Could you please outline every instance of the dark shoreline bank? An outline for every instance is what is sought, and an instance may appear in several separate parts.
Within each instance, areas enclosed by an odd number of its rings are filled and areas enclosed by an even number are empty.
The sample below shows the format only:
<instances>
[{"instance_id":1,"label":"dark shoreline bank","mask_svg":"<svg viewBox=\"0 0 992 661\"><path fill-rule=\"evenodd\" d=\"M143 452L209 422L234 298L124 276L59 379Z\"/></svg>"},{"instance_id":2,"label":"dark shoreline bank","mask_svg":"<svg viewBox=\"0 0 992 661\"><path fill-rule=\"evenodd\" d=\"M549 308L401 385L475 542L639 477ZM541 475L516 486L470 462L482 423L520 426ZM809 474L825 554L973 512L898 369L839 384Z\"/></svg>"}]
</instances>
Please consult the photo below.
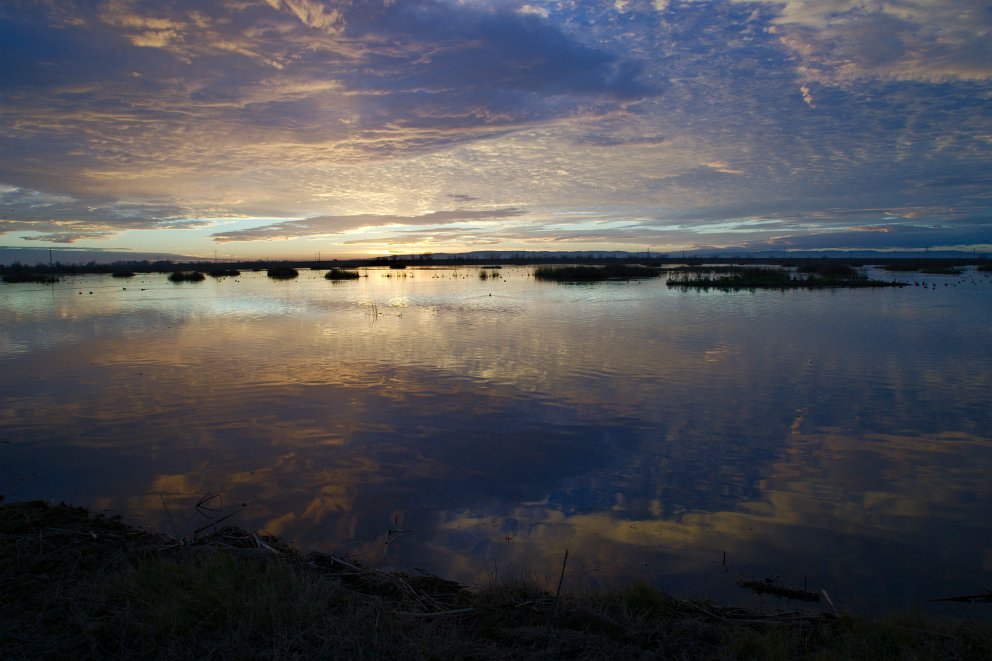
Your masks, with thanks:
<instances>
[{"instance_id":1,"label":"dark shoreline bank","mask_svg":"<svg viewBox=\"0 0 992 661\"><path fill-rule=\"evenodd\" d=\"M852 658L992 658L992 623L944 621L909 612L874 618L826 612L815 616L788 610L769 614L676 598L644 584L612 590L571 590L563 563L564 588L559 595L526 580L503 579L473 591L433 575L389 573L366 567L351 559L316 553L304 555L276 539L235 528L221 528L194 542L183 541L72 507L34 502L0 504L0 632L5 658L125 657L350 658L700 658Z\"/></svg>"}]
</instances>

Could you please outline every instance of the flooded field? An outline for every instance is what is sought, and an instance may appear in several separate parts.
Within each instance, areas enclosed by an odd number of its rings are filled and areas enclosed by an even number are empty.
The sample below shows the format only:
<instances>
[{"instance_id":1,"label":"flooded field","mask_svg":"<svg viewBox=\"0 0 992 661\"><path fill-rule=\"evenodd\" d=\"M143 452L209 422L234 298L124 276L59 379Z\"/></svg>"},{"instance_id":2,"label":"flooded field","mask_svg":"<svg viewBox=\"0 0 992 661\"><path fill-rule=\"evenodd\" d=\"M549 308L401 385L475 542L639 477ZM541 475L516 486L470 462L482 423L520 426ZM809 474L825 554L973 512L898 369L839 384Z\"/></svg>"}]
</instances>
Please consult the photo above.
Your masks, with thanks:
<instances>
[{"instance_id":1,"label":"flooded field","mask_svg":"<svg viewBox=\"0 0 992 661\"><path fill-rule=\"evenodd\" d=\"M470 583L518 573L556 582L566 548L572 584L610 584L644 579L677 594L753 604L774 602L741 589L739 579L771 578L778 584L828 591L837 607L863 611L920 604L926 599L983 592L992 575L992 276L969 269L959 275L872 272L873 277L914 283L905 288L733 292L677 290L658 280L568 285L536 281L530 268L362 269L360 278L331 282L318 270L281 282L258 273L172 285L164 274L74 277L53 286L0 284L0 492L8 500L51 498L113 513L185 537L236 511L230 522L276 534L302 547L354 554L377 566L416 568Z\"/></svg>"}]
</instances>

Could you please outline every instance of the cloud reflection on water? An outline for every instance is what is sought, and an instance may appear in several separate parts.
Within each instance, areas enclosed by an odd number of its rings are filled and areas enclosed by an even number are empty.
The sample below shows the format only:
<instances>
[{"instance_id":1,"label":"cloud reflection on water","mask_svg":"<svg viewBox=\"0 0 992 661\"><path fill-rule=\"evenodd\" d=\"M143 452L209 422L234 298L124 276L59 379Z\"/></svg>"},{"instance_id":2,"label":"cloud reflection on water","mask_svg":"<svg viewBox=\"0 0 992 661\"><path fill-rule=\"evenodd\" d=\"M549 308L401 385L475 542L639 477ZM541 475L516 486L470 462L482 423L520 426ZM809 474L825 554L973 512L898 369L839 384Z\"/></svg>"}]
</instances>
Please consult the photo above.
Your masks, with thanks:
<instances>
[{"instance_id":1,"label":"cloud reflection on water","mask_svg":"<svg viewBox=\"0 0 992 661\"><path fill-rule=\"evenodd\" d=\"M985 396L992 368L974 339L989 321L980 308L966 309L950 294L935 305L921 292L709 295L679 294L656 284L590 288L549 287L532 282L523 270L504 269L503 282L482 284L444 272L418 271L415 278L374 278L334 288L316 278L283 286L260 277L195 289L164 289L135 300L116 290L102 310L100 301L55 301L75 311L71 342L35 345L29 358L5 358L6 373L21 389L4 388L0 416L10 460L0 472L0 489L10 496L57 497L127 512L168 531L163 496L183 534L207 523L193 507L204 494L222 493L226 504L252 503L235 521L296 540L301 546L360 553L373 562L417 566L467 581L481 581L492 568L553 576L565 547L581 580L608 582L646 576L690 593L726 594L736 574L719 570L723 550L734 573L807 573L842 600L899 599L990 573L989 521L979 514L992 498L986 475L992 456ZM37 324L59 324L41 313L4 331L18 338ZM413 531L383 553L384 533L395 526ZM383 314L371 325L366 306L381 300ZM961 318L955 326L945 324L948 306Z\"/></svg>"}]
</instances>

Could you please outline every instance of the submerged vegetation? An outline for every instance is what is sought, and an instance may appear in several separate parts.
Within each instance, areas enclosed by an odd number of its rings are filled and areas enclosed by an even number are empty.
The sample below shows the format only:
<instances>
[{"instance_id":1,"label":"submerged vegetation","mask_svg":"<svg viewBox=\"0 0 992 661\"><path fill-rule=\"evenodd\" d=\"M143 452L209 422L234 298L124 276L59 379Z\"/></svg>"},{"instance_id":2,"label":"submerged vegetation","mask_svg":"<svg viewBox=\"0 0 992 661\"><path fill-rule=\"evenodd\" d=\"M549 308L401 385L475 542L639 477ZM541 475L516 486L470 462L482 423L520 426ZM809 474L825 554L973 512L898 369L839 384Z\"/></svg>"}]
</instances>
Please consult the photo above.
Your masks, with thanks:
<instances>
[{"instance_id":1,"label":"submerged vegetation","mask_svg":"<svg viewBox=\"0 0 992 661\"><path fill-rule=\"evenodd\" d=\"M170 274L168 278L172 283L191 282L197 282L205 280L205 277L202 272L196 271L185 272L183 271L177 271Z\"/></svg>"},{"instance_id":2,"label":"submerged vegetation","mask_svg":"<svg viewBox=\"0 0 992 661\"><path fill-rule=\"evenodd\" d=\"M890 272L918 272L923 274L940 275L960 275L964 273L964 269L958 266L942 264L935 264L923 262L904 262L906 263L890 264L883 266L883 269Z\"/></svg>"},{"instance_id":3,"label":"submerged vegetation","mask_svg":"<svg viewBox=\"0 0 992 661\"><path fill-rule=\"evenodd\" d=\"M292 279L298 277L299 273L296 269L288 266L272 266L267 269L267 277L274 279Z\"/></svg>"},{"instance_id":4,"label":"submerged vegetation","mask_svg":"<svg viewBox=\"0 0 992 661\"><path fill-rule=\"evenodd\" d=\"M359 279L360 275L358 271L345 269L332 268L325 274L325 278L329 280L335 281Z\"/></svg>"},{"instance_id":5,"label":"submerged vegetation","mask_svg":"<svg viewBox=\"0 0 992 661\"><path fill-rule=\"evenodd\" d=\"M0 505L0 633L6 659L93 657L179 658L473 658L477 659L614 658L830 658L863 659L931 658L952 659L992 658L992 623L930 621L917 614L873 618L795 611L763 613L676 598L644 583L612 590L569 589L564 563L555 589L522 579L497 580L472 590L430 574L405 574L372 569L355 560L321 553L302 554L274 538L227 527L192 541L130 527L117 519L91 515L81 508L32 502Z\"/></svg>"},{"instance_id":6,"label":"submerged vegetation","mask_svg":"<svg viewBox=\"0 0 992 661\"><path fill-rule=\"evenodd\" d=\"M662 269L633 264L617 263L603 266L588 265L554 265L538 266L533 273L534 277L539 280L570 283L615 280L623 280L640 279L656 277L662 273Z\"/></svg>"},{"instance_id":7,"label":"submerged vegetation","mask_svg":"<svg viewBox=\"0 0 992 661\"><path fill-rule=\"evenodd\" d=\"M491 279L497 279L501 278L500 272L493 267L482 267L479 271L478 275L480 280L485 281Z\"/></svg>"},{"instance_id":8,"label":"submerged vegetation","mask_svg":"<svg viewBox=\"0 0 992 661\"><path fill-rule=\"evenodd\" d=\"M681 267L673 270L666 283L670 287L734 291L746 289L848 288L873 287L902 287L905 283L871 280L863 272L848 265L831 263L814 263L800 266L794 273L788 269L775 267L703 266Z\"/></svg>"},{"instance_id":9,"label":"submerged vegetation","mask_svg":"<svg viewBox=\"0 0 992 661\"><path fill-rule=\"evenodd\" d=\"M4 275L2 279L4 283L15 284L20 283L53 284L59 282L60 278L57 276L49 274L29 272L20 272L18 273L8 273Z\"/></svg>"}]
</instances>

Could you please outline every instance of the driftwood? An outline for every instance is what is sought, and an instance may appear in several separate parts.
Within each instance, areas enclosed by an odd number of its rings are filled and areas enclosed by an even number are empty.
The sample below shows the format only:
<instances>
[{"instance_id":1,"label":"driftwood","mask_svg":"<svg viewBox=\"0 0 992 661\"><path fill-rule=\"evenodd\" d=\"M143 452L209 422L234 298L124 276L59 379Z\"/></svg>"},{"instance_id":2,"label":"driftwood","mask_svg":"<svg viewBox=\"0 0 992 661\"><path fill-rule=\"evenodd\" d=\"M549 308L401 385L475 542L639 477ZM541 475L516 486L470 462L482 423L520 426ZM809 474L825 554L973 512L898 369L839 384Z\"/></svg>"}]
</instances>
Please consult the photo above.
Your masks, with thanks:
<instances>
[{"instance_id":1,"label":"driftwood","mask_svg":"<svg viewBox=\"0 0 992 661\"><path fill-rule=\"evenodd\" d=\"M971 603L992 603L992 591L987 591L983 594L975 595L966 595L940 598L928 600L930 602L948 602Z\"/></svg>"},{"instance_id":2,"label":"driftwood","mask_svg":"<svg viewBox=\"0 0 992 661\"><path fill-rule=\"evenodd\" d=\"M749 589L758 594L769 594L783 598L809 602L819 602L821 598L821 594L803 589L777 585L770 579L762 580L741 580L737 583L742 587Z\"/></svg>"}]
</instances>

